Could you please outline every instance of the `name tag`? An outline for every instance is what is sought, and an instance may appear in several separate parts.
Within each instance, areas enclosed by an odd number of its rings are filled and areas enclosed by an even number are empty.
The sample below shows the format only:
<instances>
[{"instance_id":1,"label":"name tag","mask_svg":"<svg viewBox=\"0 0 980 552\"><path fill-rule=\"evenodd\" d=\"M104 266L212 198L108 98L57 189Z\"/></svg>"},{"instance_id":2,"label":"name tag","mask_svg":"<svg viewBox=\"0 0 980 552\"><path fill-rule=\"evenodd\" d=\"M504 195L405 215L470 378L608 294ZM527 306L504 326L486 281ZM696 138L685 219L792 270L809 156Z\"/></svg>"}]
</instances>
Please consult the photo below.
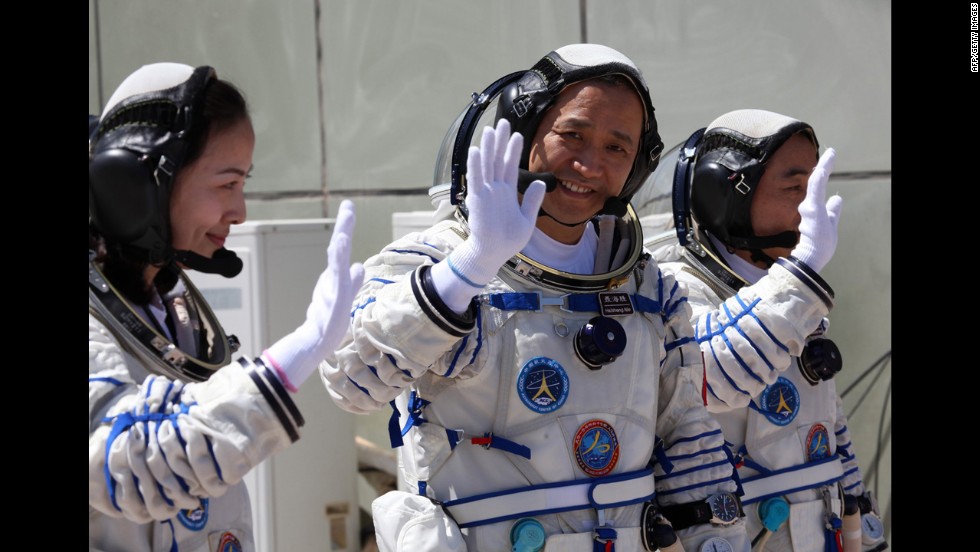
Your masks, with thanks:
<instances>
[{"instance_id":1,"label":"name tag","mask_svg":"<svg viewBox=\"0 0 980 552\"><path fill-rule=\"evenodd\" d=\"M615 316L630 315L634 313L634 309L629 294L624 292L600 292L597 294L599 301L600 312L605 316Z\"/></svg>"}]
</instances>

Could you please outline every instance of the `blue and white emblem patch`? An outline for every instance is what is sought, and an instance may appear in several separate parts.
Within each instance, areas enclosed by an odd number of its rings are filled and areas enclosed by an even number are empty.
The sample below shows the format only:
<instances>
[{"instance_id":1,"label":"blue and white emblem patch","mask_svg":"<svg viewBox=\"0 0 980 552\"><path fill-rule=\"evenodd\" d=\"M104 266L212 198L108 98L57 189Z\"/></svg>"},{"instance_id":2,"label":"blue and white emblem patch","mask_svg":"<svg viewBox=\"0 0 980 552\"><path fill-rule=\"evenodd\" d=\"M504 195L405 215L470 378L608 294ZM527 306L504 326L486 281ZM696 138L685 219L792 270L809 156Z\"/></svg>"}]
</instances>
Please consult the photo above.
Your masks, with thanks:
<instances>
[{"instance_id":1,"label":"blue and white emblem patch","mask_svg":"<svg viewBox=\"0 0 980 552\"><path fill-rule=\"evenodd\" d=\"M569 381L567 373L559 363L546 357L535 357L526 363L522 368L518 376L517 385L517 392L525 406L537 413L550 413L561 407L565 402L569 393Z\"/></svg>"},{"instance_id":2,"label":"blue and white emblem patch","mask_svg":"<svg viewBox=\"0 0 980 552\"><path fill-rule=\"evenodd\" d=\"M201 505L197 508L192 510L188 509L182 510L178 513L177 518L183 526L192 531L200 531L207 524L208 516L208 498L201 498Z\"/></svg>"},{"instance_id":3,"label":"blue and white emblem patch","mask_svg":"<svg viewBox=\"0 0 980 552\"><path fill-rule=\"evenodd\" d=\"M782 426L789 424L798 415L800 403L800 394L792 382L780 376L775 383L766 387L760 395L761 411L770 422Z\"/></svg>"},{"instance_id":4,"label":"blue and white emblem patch","mask_svg":"<svg viewBox=\"0 0 980 552\"><path fill-rule=\"evenodd\" d=\"M829 434L827 429L823 424L817 423L812 426L808 433L806 441L806 451L807 461L813 461L830 457L830 447Z\"/></svg>"},{"instance_id":5,"label":"blue and white emblem patch","mask_svg":"<svg viewBox=\"0 0 980 552\"><path fill-rule=\"evenodd\" d=\"M573 445L576 460L580 468L588 475L594 477L601 477L611 472L616 466L620 451L617 435L612 426L603 420L593 419L580 426L574 438Z\"/></svg>"}]
</instances>

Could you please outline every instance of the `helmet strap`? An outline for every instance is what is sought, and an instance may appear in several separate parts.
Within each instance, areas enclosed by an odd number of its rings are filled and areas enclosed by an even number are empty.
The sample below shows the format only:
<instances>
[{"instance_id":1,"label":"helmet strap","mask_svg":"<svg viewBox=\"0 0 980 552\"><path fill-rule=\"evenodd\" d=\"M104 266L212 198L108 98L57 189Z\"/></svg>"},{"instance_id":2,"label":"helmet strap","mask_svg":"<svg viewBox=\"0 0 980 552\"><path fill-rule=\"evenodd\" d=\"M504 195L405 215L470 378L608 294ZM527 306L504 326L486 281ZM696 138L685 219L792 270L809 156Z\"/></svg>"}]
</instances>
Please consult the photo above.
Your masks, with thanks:
<instances>
[{"instance_id":1,"label":"helmet strap","mask_svg":"<svg viewBox=\"0 0 980 552\"><path fill-rule=\"evenodd\" d=\"M723 240L726 245L739 249L751 250L756 249L763 249L775 247L793 248L798 242L798 236L796 232L790 231L785 231L778 234L760 237L758 236L746 237L730 235L728 240Z\"/></svg>"},{"instance_id":2,"label":"helmet strap","mask_svg":"<svg viewBox=\"0 0 980 552\"><path fill-rule=\"evenodd\" d=\"M760 249L752 249L748 251L750 251L752 262L763 262L767 268L771 267L775 262L775 260Z\"/></svg>"}]
</instances>

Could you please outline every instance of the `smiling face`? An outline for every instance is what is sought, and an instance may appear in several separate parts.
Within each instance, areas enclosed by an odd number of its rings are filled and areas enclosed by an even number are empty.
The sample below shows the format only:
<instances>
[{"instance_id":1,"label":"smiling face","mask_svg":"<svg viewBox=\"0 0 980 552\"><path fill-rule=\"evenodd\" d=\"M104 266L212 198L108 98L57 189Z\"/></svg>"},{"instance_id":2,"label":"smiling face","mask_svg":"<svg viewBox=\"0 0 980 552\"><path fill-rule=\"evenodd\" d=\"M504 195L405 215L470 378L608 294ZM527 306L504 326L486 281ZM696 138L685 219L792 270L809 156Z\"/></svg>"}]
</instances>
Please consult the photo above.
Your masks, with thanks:
<instances>
[{"instance_id":1,"label":"smiling face","mask_svg":"<svg viewBox=\"0 0 980 552\"><path fill-rule=\"evenodd\" d=\"M751 221L754 232L757 236L775 235L785 231L792 231L798 233L801 220L799 207L806 195L809 177L817 162L816 147L806 134L797 134L790 137L773 155L768 163L752 198L751 211ZM792 248L768 248L763 250L768 255L773 258L789 256ZM750 253L745 250L737 250L738 255L756 265L766 269L765 262L752 262Z\"/></svg>"},{"instance_id":2,"label":"smiling face","mask_svg":"<svg viewBox=\"0 0 980 552\"><path fill-rule=\"evenodd\" d=\"M246 209L243 190L246 177L251 169L255 138L251 123L246 117L231 125L213 130L210 134L200 156L192 163L186 166L178 173L171 198L170 209L170 221L172 237L172 245L175 250L188 250L210 259L223 245L232 225L244 222L246 217Z\"/></svg>"},{"instance_id":3,"label":"smiling face","mask_svg":"<svg viewBox=\"0 0 980 552\"><path fill-rule=\"evenodd\" d=\"M565 224L584 222L599 212L607 200L620 194L630 173L640 144L643 119L643 106L637 92L630 85L590 80L570 85L560 93L553 106L548 109L539 125L531 147L528 169L533 172L552 172L560 184L545 196L541 209ZM585 228L584 224L567 228L548 217L538 217L537 227L555 240L568 244L577 243Z\"/></svg>"}]
</instances>

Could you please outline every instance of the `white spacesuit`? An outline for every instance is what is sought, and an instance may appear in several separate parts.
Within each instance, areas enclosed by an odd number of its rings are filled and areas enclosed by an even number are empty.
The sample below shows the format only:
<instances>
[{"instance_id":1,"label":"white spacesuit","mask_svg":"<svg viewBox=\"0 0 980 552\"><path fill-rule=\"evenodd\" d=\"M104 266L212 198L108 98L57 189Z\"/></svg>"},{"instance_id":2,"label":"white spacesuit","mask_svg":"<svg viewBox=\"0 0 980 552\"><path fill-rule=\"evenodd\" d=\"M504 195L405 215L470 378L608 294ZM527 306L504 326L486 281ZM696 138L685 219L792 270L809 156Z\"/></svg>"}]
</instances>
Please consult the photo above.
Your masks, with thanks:
<instances>
[{"instance_id":1,"label":"white spacesuit","mask_svg":"<svg viewBox=\"0 0 980 552\"><path fill-rule=\"evenodd\" d=\"M597 213L587 225L579 245L563 247L535 229L527 246L492 272L463 313L446 306L432 274L476 235L471 189L465 199L468 212L397 240L366 261L366 282L354 302L351 333L321 368L324 384L339 406L354 413L369 413L392 405L395 409L389 429L394 446L399 446L399 490L381 497L372 505L380 550L476 550L481 551L643 550L644 503L686 504L736 491L733 468L718 427L700 401L702 365L689 321L690 310L683 292L643 249L641 230L628 201L637 186L626 185L621 214ZM611 57L626 58L600 45L562 48L546 56L547 65L564 65L565 84L615 71L625 73L646 91L636 67L602 65ZM698 524L677 534L689 551L718 542L722 549L748 550L748 540L736 511L727 525ZM491 86L470 109L483 110L499 89ZM460 129L461 142L467 145L477 119L464 112L472 127ZM644 143L655 155L661 146L657 136ZM593 247L583 271L580 250ZM588 77L567 65L585 64ZM639 183L656 164L636 173ZM453 126L444 144L452 144L457 128ZM505 225L506 212L491 211Z\"/></svg>"},{"instance_id":2,"label":"white spacesuit","mask_svg":"<svg viewBox=\"0 0 980 552\"><path fill-rule=\"evenodd\" d=\"M705 398L736 458L750 537L764 542L767 551L821 552L843 539L844 493L863 500L865 550L886 549L877 512L871 512L833 376L840 368L839 350L824 338L835 294L811 266L792 255L776 259L766 272L728 251L725 243L758 250L774 246L779 237L755 235L748 220L751 196L736 199L722 190L740 180L755 193L766 164L789 137L802 132L817 146L812 127L793 119L761 110L745 110L724 115L710 125L702 138L696 133L681 152L674 181L674 221L680 221L680 230L649 239L646 243L666 271L687 287L695 332L705 360ZM822 159L810 180L811 204L823 206L823 188L830 170ZM689 226L693 221L708 221L695 229ZM795 234L787 246L797 243Z\"/></svg>"}]
</instances>

